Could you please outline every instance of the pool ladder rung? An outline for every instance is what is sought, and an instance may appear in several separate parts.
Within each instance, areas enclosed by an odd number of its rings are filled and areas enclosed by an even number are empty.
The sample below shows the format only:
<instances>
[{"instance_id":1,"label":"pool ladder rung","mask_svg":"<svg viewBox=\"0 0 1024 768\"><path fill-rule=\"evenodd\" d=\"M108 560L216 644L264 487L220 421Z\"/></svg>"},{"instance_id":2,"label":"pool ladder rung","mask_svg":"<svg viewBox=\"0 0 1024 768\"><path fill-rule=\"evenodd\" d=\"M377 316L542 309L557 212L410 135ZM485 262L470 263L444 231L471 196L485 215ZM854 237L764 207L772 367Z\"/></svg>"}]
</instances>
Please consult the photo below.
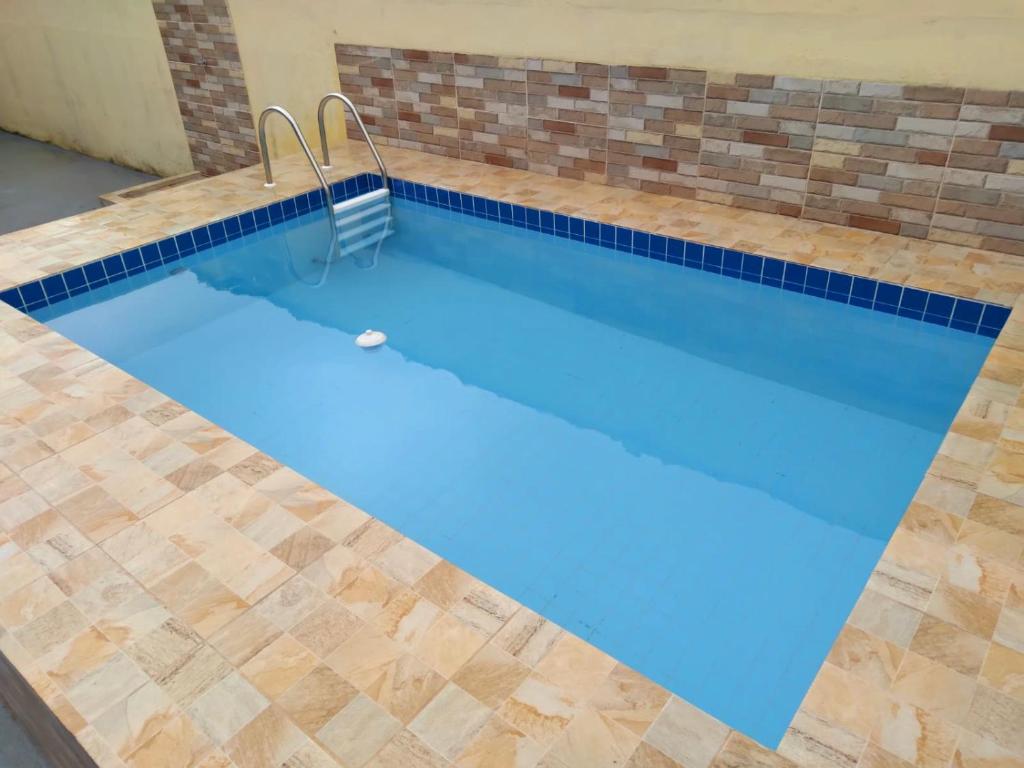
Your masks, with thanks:
<instances>
[{"instance_id":1,"label":"pool ladder rung","mask_svg":"<svg viewBox=\"0 0 1024 768\"><path fill-rule=\"evenodd\" d=\"M333 209L336 216L369 203L379 200L385 199L389 197L389 190L385 188L381 188L354 197L335 204Z\"/></svg>"}]
</instances>

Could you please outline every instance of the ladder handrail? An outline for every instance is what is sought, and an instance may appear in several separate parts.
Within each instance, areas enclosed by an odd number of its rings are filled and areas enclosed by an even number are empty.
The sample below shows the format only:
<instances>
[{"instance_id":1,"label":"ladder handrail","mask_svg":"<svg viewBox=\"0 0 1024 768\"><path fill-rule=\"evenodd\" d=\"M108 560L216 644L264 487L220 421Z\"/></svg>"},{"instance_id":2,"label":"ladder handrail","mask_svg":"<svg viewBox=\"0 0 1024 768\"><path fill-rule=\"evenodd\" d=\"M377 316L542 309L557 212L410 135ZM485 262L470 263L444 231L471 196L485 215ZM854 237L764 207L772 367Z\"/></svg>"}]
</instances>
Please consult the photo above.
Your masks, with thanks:
<instances>
[{"instance_id":1,"label":"ladder handrail","mask_svg":"<svg viewBox=\"0 0 1024 768\"><path fill-rule=\"evenodd\" d=\"M351 113L367 144L379 168L384 188L390 189L389 179L386 169L373 141L364 124L353 102L341 92L330 92L321 99L318 106L318 124L323 160L323 169L331 169L324 116L326 106L332 100L339 100L346 106Z\"/></svg>"},{"instance_id":2,"label":"ladder handrail","mask_svg":"<svg viewBox=\"0 0 1024 768\"><path fill-rule=\"evenodd\" d=\"M270 159L266 139L265 124L270 115L276 113L283 117L292 129L303 151L314 170L326 197L326 208L331 229L332 239L332 251L336 246L338 239L338 233L334 210L334 200L330 186L309 147L300 128L288 111L278 105L270 105L261 112L258 124L258 139L266 178L265 187L272 188L276 185L272 176Z\"/></svg>"}]
</instances>

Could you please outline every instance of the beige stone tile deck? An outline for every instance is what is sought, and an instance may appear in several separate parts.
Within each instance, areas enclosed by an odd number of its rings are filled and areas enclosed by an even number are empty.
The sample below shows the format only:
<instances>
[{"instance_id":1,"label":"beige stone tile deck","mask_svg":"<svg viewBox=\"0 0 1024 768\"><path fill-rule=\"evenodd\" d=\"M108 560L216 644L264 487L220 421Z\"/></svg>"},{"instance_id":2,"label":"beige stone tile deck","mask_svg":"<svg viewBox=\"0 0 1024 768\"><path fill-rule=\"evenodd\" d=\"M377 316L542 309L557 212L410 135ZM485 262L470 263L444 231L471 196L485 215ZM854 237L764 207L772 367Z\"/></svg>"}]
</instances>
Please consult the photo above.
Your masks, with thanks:
<instances>
[{"instance_id":1,"label":"beige stone tile deck","mask_svg":"<svg viewBox=\"0 0 1024 768\"><path fill-rule=\"evenodd\" d=\"M1024 765L1024 319L1020 304L1024 268L1011 257L586 184L385 148L389 169L399 177L1016 306L911 505L776 753L755 743L207 421L38 323L3 306L0 315L0 650L99 766L284 766L288 768L417 766L699 768L813 766L998 768ZM0 238L0 286L8 287L310 188L309 170L293 158L278 163L279 187L264 191L258 170L248 169ZM363 148L337 152L336 178L370 167Z\"/></svg>"}]
</instances>

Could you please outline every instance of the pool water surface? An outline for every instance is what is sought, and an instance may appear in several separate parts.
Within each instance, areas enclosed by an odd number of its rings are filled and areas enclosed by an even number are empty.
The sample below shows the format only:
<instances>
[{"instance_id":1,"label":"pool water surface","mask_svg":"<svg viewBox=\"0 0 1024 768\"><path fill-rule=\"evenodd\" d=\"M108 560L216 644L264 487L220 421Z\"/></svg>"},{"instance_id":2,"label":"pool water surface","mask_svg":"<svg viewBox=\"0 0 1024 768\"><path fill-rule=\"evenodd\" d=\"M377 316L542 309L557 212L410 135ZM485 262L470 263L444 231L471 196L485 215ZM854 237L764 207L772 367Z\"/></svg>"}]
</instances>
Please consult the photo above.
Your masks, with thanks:
<instances>
[{"instance_id":1,"label":"pool water surface","mask_svg":"<svg viewBox=\"0 0 1024 768\"><path fill-rule=\"evenodd\" d=\"M375 255L372 246L323 270L327 227L321 210L33 313L40 320L660 683L680 696L771 748L777 745L909 502L991 345L989 338L702 272L396 199L394 233ZM368 328L384 330L389 342L372 352L356 347L354 337Z\"/></svg>"}]
</instances>

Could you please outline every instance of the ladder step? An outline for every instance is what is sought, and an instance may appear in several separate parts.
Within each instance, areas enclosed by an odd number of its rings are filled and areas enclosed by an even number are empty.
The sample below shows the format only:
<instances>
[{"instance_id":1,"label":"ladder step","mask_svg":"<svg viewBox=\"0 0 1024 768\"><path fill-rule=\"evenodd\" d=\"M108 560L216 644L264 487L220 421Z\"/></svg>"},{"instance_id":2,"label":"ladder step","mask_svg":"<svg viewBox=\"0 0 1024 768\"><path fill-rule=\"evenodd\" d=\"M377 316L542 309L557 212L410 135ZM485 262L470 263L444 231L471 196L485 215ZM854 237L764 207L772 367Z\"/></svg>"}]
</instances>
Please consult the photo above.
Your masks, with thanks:
<instances>
[{"instance_id":1,"label":"ladder step","mask_svg":"<svg viewBox=\"0 0 1024 768\"><path fill-rule=\"evenodd\" d=\"M394 230L387 230L383 232L363 239L355 243L343 245L339 244L339 250L338 252L340 257L354 253L370 245L375 245L390 235L394 234Z\"/></svg>"},{"instance_id":2,"label":"ladder step","mask_svg":"<svg viewBox=\"0 0 1024 768\"><path fill-rule=\"evenodd\" d=\"M374 201L383 199L389 196L389 190L385 188L381 188L335 204L334 211L336 215L343 213L360 206Z\"/></svg>"},{"instance_id":3,"label":"ladder step","mask_svg":"<svg viewBox=\"0 0 1024 768\"><path fill-rule=\"evenodd\" d=\"M390 203L386 202L370 207L366 208L348 216L336 218L336 224L340 227L353 223L374 214L390 210Z\"/></svg>"},{"instance_id":4,"label":"ladder step","mask_svg":"<svg viewBox=\"0 0 1024 768\"><path fill-rule=\"evenodd\" d=\"M382 217L375 220L367 222L358 226L343 229L339 229L338 234L339 240L352 237L377 228L383 227L387 227L390 222L388 217Z\"/></svg>"}]
</instances>

